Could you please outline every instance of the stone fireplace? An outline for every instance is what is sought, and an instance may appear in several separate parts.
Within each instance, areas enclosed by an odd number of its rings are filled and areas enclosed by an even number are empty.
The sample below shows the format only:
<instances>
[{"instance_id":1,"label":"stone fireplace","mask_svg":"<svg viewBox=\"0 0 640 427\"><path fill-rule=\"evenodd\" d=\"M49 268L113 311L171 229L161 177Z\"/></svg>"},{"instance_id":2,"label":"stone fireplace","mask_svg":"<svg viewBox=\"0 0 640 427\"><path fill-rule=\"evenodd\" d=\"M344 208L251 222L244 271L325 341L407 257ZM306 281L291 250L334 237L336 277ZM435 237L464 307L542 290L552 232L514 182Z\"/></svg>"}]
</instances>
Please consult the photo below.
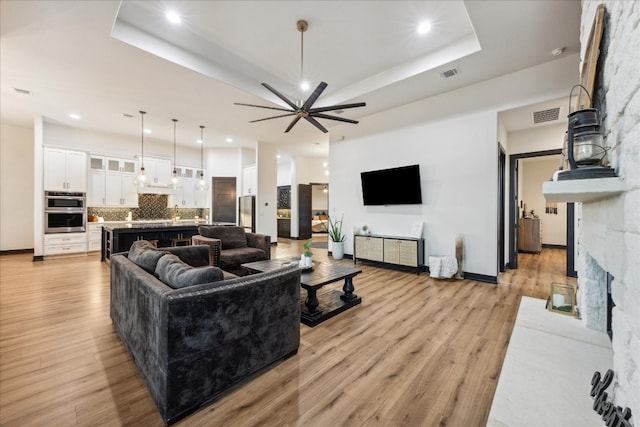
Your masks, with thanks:
<instances>
[{"instance_id":1,"label":"stone fireplace","mask_svg":"<svg viewBox=\"0 0 640 427\"><path fill-rule=\"evenodd\" d=\"M615 404L632 410L635 426L640 420L640 76L637 65L640 61L640 29L638 23L640 12L637 2L609 0L601 2L582 0L581 43L584 51L598 3L603 3L606 9L603 36L593 98L595 107L601 110L606 143L610 150L607 155L610 166L614 168L624 184L624 191L606 198L577 205L578 219L578 308L585 326L607 333L608 311L612 338L614 380L611 397Z\"/></svg>"}]
</instances>

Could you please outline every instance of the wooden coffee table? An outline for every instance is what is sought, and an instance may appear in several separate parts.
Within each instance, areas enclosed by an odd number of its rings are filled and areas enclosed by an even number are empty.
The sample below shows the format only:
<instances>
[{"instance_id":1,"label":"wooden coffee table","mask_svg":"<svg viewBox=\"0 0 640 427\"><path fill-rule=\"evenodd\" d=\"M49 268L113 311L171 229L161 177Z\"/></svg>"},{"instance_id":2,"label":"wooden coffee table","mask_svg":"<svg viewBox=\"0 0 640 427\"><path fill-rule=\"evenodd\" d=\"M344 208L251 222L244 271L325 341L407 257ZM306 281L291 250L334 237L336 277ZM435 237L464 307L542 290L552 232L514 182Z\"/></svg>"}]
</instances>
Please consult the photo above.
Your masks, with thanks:
<instances>
[{"instance_id":1,"label":"wooden coffee table","mask_svg":"<svg viewBox=\"0 0 640 427\"><path fill-rule=\"evenodd\" d=\"M301 270L301 287L305 289L307 293L306 299L301 304L301 322L312 327L352 307L361 303L361 298L354 293L353 277L361 273L359 269L337 263L323 262L317 262L311 270ZM242 267L254 272L260 272L276 270L293 262L298 262L296 258L281 258L242 264ZM333 289L326 289L319 293L320 288L327 285L344 279L343 292Z\"/></svg>"}]
</instances>

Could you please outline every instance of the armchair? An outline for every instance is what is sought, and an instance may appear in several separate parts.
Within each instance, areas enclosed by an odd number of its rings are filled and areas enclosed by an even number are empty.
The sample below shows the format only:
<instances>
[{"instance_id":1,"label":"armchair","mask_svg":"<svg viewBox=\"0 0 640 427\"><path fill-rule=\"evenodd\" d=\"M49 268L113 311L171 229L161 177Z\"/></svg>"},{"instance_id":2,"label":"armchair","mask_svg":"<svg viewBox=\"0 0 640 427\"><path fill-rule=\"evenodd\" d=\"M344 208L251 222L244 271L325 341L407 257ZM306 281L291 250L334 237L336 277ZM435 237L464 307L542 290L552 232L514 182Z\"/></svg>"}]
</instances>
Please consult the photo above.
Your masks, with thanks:
<instances>
[{"instance_id":1,"label":"armchair","mask_svg":"<svg viewBox=\"0 0 640 427\"><path fill-rule=\"evenodd\" d=\"M224 226L202 225L198 227L199 235L192 236L192 245L209 245L211 249L210 252L210 260L209 264L220 268L225 271L241 276L247 274L242 268L240 264L263 260L267 260L271 258L271 247L270 236L256 233L247 233L242 227L236 226Z\"/></svg>"}]
</instances>

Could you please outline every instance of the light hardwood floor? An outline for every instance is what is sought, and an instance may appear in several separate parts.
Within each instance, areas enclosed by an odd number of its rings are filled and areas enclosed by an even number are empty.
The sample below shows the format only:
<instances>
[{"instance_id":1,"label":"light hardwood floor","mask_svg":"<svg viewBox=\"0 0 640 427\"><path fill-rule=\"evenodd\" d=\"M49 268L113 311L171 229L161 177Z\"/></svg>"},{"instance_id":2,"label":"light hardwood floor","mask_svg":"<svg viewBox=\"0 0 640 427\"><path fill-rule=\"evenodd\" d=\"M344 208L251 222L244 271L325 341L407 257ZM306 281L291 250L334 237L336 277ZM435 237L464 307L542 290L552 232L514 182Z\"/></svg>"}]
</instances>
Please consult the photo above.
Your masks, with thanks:
<instances>
[{"instance_id":1,"label":"light hardwood floor","mask_svg":"<svg viewBox=\"0 0 640 427\"><path fill-rule=\"evenodd\" d=\"M544 249L541 255L520 255L520 268L501 275L499 286L472 281L435 280L427 276L362 265L363 273L354 279L357 294L362 297L362 304L312 329L301 324L301 345L298 354L224 396L211 405L177 423L182 426L482 426L486 423L521 295L546 298L551 281L576 283L564 275L564 250ZM163 424L153 402L127 352L113 330L109 316L109 268L95 255L33 262L30 254L0 255L0 425L5 426L141 425L158 426ZM300 254L302 242L281 239L273 251L273 257ZM326 249L313 249L315 261L327 260Z\"/></svg>"}]
</instances>

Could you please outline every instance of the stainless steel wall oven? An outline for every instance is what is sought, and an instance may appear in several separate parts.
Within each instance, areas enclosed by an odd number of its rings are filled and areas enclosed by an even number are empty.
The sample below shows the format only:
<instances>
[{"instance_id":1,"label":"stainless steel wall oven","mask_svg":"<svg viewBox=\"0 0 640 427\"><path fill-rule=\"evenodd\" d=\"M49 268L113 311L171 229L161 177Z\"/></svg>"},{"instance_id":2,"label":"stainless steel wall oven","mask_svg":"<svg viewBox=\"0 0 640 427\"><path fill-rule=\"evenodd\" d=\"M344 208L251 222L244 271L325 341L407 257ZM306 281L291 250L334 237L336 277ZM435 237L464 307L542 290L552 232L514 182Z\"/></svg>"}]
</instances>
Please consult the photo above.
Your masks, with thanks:
<instances>
[{"instance_id":1,"label":"stainless steel wall oven","mask_svg":"<svg viewBox=\"0 0 640 427\"><path fill-rule=\"evenodd\" d=\"M85 193L59 192L45 192L44 215L44 226L46 234L55 233L84 232L86 231L87 210Z\"/></svg>"}]
</instances>

